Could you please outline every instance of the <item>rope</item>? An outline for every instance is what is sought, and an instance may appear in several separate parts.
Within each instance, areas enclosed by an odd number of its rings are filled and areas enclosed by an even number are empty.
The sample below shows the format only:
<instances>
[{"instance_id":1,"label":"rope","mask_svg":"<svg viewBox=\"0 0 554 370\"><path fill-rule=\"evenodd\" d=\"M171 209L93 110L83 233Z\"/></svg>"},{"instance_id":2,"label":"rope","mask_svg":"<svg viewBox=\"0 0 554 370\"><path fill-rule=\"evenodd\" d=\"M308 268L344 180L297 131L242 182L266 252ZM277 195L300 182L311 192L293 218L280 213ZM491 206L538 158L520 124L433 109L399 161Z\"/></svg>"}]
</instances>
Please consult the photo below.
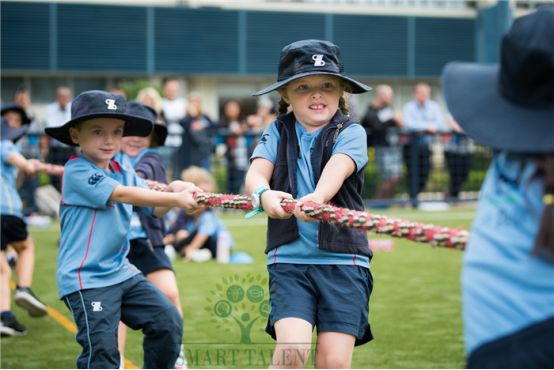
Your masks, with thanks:
<instances>
[{"instance_id":1,"label":"rope","mask_svg":"<svg viewBox=\"0 0 554 370\"><path fill-rule=\"evenodd\" d=\"M338 226L389 235L396 238L401 238L447 248L464 250L470 233L466 230L443 227L384 216L370 214L365 211L355 211L326 204L320 204L313 202L305 202L302 206L302 210L309 216L315 219L327 222ZM208 207L216 207L234 209L253 210L249 195L232 195L200 192L192 194L198 204ZM36 171L61 176L63 172L63 166L40 163L35 165ZM287 213L292 213L298 200L286 199L281 201L281 206ZM151 180L145 180L151 190L164 191L168 185Z\"/></svg>"}]
</instances>

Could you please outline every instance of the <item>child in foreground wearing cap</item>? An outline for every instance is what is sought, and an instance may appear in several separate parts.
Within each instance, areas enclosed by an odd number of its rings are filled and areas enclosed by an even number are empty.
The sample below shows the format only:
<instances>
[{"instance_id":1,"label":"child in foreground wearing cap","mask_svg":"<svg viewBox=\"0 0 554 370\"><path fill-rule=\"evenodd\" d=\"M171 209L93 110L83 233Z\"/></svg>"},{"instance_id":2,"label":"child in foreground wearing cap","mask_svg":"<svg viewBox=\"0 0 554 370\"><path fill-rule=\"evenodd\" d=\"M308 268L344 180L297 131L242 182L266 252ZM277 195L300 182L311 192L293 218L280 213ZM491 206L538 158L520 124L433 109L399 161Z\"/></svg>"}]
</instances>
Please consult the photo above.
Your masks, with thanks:
<instances>
[{"instance_id":1,"label":"child in foreground wearing cap","mask_svg":"<svg viewBox=\"0 0 554 370\"><path fill-rule=\"evenodd\" d=\"M128 258L129 262L138 268L146 278L162 291L175 306L182 317L183 316L177 283L171 262L164 251L165 245L163 240L165 233L165 226L163 218L153 218L133 211L128 237L130 244ZM167 126L161 123L157 123L157 114L153 107L134 100L127 103L127 113L145 118L152 122L154 129L150 135L145 137L137 136L127 136L122 138L121 150L114 158L117 162L133 167L139 177L156 181L164 184L168 183L161 155L156 148L164 145L168 133ZM121 323L118 330L118 345L121 356L123 357L125 346L127 330L126 326ZM182 369L185 362L184 351L182 347L175 366Z\"/></svg>"},{"instance_id":2,"label":"child in foreground wearing cap","mask_svg":"<svg viewBox=\"0 0 554 370\"><path fill-rule=\"evenodd\" d=\"M182 318L174 304L127 260L129 245L127 238L133 210L161 218L174 206L190 211L198 207L191 194L200 190L193 185L178 181L170 183L166 192L160 193L149 190L144 180L136 175L133 169L111 160L120 149L123 136L149 136L153 128L152 121L128 113L124 96L98 91L89 91L81 94L71 103L71 121L60 127L46 129L47 134L69 145L80 146L82 154L74 157L65 164L60 210L61 222L61 237L57 263L57 278L59 294L71 311L78 329L76 339L83 349L77 359L77 368L119 368L120 362L117 339L118 324L120 320L133 329L143 329L144 368L173 368L179 354L183 328Z\"/></svg>"},{"instance_id":3,"label":"child in foreground wearing cap","mask_svg":"<svg viewBox=\"0 0 554 370\"><path fill-rule=\"evenodd\" d=\"M22 335L26 333L26 328L17 321L11 310L9 281L11 277L11 270L4 255L9 243L18 253L18 261L15 268L18 280L18 285L14 297L14 302L27 310L31 316L36 317L47 315L47 307L34 294L31 289L35 260L35 247L34 240L28 232L26 223L23 219L21 199L17 191L17 184L21 185L23 176L34 174L33 160L28 160L20 154L19 147L14 144L27 132L30 121L22 107L14 103L10 103L3 106L1 110L1 138L0 145L1 179L2 187L1 194L1 251L0 255L1 263L2 294L0 308L0 334L8 336Z\"/></svg>"},{"instance_id":4,"label":"child in foreground wearing cap","mask_svg":"<svg viewBox=\"0 0 554 370\"><path fill-rule=\"evenodd\" d=\"M371 256L366 233L350 229L342 229L324 222L314 221L299 209L306 200L321 203L330 202L334 205L360 211L364 209L361 193L364 169L368 161L365 130L359 124L350 120L343 92L362 93L372 89L345 75L339 48L330 42L317 40L303 40L286 46L281 53L277 83L253 95L261 95L277 89L280 95L279 118L267 127L251 158L251 166L246 177L246 186L255 207L260 206L250 216L264 210L268 215L267 247L271 311L266 330L277 342L272 363L277 367L303 368L309 358L314 358L316 368L345 368L350 366L354 346L364 344L373 339L368 321L368 304L373 284L369 266ZM284 212L280 205L281 199L300 198L293 216ZM318 333L314 357L310 357L312 333L315 326Z\"/></svg>"},{"instance_id":5,"label":"child in foreground wearing cap","mask_svg":"<svg viewBox=\"0 0 554 370\"><path fill-rule=\"evenodd\" d=\"M446 102L453 116L468 135L483 145L491 146L496 151L481 190L480 200L464 256L461 276L465 349L468 368L554 368L554 6L544 6L530 14L516 19L502 41L500 66L471 63L449 63L443 72L442 81Z\"/></svg>"}]
</instances>

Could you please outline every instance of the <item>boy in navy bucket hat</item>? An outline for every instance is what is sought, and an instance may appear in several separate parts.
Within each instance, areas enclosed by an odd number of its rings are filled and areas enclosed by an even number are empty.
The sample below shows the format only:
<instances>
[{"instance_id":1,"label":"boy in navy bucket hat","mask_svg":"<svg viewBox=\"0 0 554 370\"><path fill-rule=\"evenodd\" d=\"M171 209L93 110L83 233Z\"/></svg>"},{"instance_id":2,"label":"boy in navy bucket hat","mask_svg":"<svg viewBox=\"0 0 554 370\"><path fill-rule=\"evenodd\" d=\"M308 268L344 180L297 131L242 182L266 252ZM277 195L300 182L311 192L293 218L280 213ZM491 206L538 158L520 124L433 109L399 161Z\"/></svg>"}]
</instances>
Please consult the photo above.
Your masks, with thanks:
<instances>
[{"instance_id":1,"label":"boy in navy bucket hat","mask_svg":"<svg viewBox=\"0 0 554 370\"><path fill-rule=\"evenodd\" d=\"M373 339L368 320L368 304L373 285L369 265L372 254L369 248L366 233L339 227L310 219L299 207L305 202L329 203L355 210L364 210L361 194L364 169L368 161L365 131L360 124L349 119L344 93L362 93L372 88L346 76L339 48L330 42L321 40L304 40L290 44L283 49L279 63L277 83L252 95L261 95L277 89L281 97L278 118L266 128L251 158L251 165L246 178L246 186L256 210L246 217L265 211L268 215L267 245L270 300L271 307L266 330L277 342L272 364L281 367L304 367L311 350L312 330L317 327L317 345L314 358L316 368L350 368L354 346L366 343ZM281 199L300 198L293 216L284 212L280 206Z\"/></svg>"},{"instance_id":2,"label":"boy in navy bucket hat","mask_svg":"<svg viewBox=\"0 0 554 370\"><path fill-rule=\"evenodd\" d=\"M80 145L82 155L71 158L65 166L60 207L61 235L57 264L57 279L59 295L71 311L78 330L76 339L83 349L77 359L77 368L117 368L121 365L117 339L117 332L119 320L135 330L143 329L144 368L173 368L179 354L183 327L182 317L167 297L140 273L128 260L129 243L127 239L133 211L162 218L173 206L191 211L198 207L191 193L200 190L192 184L176 181L169 184L167 191L162 193L149 190L144 180L136 175L133 169L111 159L120 150L122 137L131 135L148 136L153 130L152 120L129 113L123 96L100 91L89 91L81 94L72 102L72 119L61 127L45 129L48 135L69 145Z\"/></svg>"},{"instance_id":3,"label":"boy in navy bucket hat","mask_svg":"<svg viewBox=\"0 0 554 370\"><path fill-rule=\"evenodd\" d=\"M35 259L35 244L33 238L28 232L23 216L23 206L16 184L19 176L35 174L34 165L35 159L26 159L15 144L27 131L30 121L22 107L14 103L8 103L1 107L0 148L0 170L2 187L0 204L1 212L1 250L0 254L1 272L1 283L2 289L7 295L0 305L0 335L5 336L14 336L26 334L26 328L19 323L11 311L11 303L9 283L11 276L11 269L7 262L5 252L9 243L18 253L18 259L16 271L18 284L14 297L15 303L28 311L31 316L38 317L46 315L48 311L47 306L36 297L31 289Z\"/></svg>"},{"instance_id":4,"label":"boy in navy bucket hat","mask_svg":"<svg viewBox=\"0 0 554 370\"><path fill-rule=\"evenodd\" d=\"M465 252L461 277L465 349L469 368L554 368L554 6L543 6L530 14L516 19L502 41L500 65L452 62L446 66L442 76L444 94L450 112L467 134L480 143L495 148L494 156L481 190L479 205L472 227L472 233Z\"/></svg>"}]
</instances>

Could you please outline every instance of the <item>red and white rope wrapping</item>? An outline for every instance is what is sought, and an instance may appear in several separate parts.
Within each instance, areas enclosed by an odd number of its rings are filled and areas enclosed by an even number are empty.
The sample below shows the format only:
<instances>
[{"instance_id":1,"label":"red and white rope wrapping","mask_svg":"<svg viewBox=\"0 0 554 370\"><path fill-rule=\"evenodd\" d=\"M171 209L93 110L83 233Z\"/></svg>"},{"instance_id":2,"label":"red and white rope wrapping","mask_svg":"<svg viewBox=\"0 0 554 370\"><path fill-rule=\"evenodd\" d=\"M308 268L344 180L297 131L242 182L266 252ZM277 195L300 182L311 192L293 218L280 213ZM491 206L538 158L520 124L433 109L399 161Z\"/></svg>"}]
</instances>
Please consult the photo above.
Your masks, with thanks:
<instances>
[{"instance_id":1,"label":"red and white rope wrapping","mask_svg":"<svg viewBox=\"0 0 554 370\"><path fill-rule=\"evenodd\" d=\"M364 211L355 211L326 204L320 204L313 202L307 202L302 205L302 210L310 217L343 227L356 229L389 235L393 237L407 239L418 242L428 243L435 246L457 249L464 249L469 236L469 231L461 229L454 229L389 217L370 214ZM192 194L198 204L208 207L216 207L249 210L253 209L249 195L231 195L199 192ZM63 172L63 166L40 163L36 165L36 171L61 176ZM282 200L281 205L286 212L292 213L298 200ZM168 185L151 180L146 181L151 190L164 191Z\"/></svg>"}]
</instances>

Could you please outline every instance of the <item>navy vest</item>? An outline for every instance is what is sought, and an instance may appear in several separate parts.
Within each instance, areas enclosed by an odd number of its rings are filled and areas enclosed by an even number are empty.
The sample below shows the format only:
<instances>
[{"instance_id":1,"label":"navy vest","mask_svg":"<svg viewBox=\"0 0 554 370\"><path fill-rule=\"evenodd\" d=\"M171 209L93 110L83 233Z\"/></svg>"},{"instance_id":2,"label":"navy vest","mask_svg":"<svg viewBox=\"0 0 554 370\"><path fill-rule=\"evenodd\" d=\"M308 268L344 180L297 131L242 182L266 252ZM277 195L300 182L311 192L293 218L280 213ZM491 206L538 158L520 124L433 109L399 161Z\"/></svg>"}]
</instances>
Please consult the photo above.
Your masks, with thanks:
<instances>
[{"instance_id":1,"label":"navy vest","mask_svg":"<svg viewBox=\"0 0 554 370\"><path fill-rule=\"evenodd\" d=\"M274 169L270 183L270 188L292 194L293 198L297 199L297 160L299 153L299 148L295 126L296 118L292 112L278 117L278 128L281 137L277 153ZM334 252L364 255L371 258L373 254L368 245L367 233L364 231L339 227L325 222L320 222L318 234L318 244L321 249ZM314 183L317 184L325 166L331 157L333 146L340 132L352 124L358 124L351 121L338 110L330 124L324 127L317 138L311 160L314 176ZM335 196L331 199L330 203L336 206L360 211L364 211L364 205L361 195L364 177L364 167L347 178ZM290 219L268 219L267 245L265 253L283 244L289 243L300 237L296 219L293 215Z\"/></svg>"}]
</instances>

